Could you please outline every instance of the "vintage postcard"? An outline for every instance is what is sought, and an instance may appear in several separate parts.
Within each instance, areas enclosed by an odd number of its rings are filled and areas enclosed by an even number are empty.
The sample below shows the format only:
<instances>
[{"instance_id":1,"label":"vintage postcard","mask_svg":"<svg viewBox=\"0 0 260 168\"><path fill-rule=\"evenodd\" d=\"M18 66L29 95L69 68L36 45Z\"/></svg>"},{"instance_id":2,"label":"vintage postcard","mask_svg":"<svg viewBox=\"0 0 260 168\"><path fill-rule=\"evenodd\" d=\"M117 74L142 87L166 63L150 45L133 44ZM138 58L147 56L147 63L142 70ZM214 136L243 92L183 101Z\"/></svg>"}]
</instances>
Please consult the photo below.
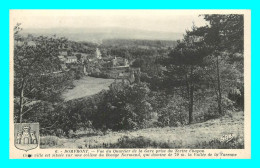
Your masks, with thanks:
<instances>
[{"instance_id":1,"label":"vintage postcard","mask_svg":"<svg viewBox=\"0 0 260 168\"><path fill-rule=\"evenodd\" d=\"M251 159L251 153L251 10L246 10L10 10L10 135L9 142L11 159L167 159Z\"/></svg>"}]
</instances>

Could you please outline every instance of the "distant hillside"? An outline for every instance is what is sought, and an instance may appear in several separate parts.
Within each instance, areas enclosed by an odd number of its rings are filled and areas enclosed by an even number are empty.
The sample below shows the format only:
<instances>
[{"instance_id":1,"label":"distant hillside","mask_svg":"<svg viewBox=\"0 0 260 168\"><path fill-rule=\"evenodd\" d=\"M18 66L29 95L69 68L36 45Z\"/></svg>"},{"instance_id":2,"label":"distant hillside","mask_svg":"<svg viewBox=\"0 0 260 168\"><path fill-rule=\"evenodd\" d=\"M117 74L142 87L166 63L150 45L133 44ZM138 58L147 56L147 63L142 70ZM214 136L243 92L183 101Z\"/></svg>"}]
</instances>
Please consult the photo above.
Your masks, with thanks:
<instances>
[{"instance_id":1,"label":"distant hillside","mask_svg":"<svg viewBox=\"0 0 260 168\"><path fill-rule=\"evenodd\" d=\"M107 39L103 40L102 44L106 46L129 46L127 47L142 46L156 47L175 47L177 45L177 41L165 40L143 40L123 39Z\"/></svg>"},{"instance_id":2,"label":"distant hillside","mask_svg":"<svg viewBox=\"0 0 260 168\"><path fill-rule=\"evenodd\" d=\"M63 36L68 38L69 40L78 41L100 42L105 39L134 39L155 40L174 40L174 41L182 38L182 34L180 33L168 32L162 32L150 31L135 29L110 28L95 28L97 29L83 28L55 28L51 29L24 29L22 33L25 35L30 34L37 36L42 35L50 36L51 35Z\"/></svg>"}]
</instances>

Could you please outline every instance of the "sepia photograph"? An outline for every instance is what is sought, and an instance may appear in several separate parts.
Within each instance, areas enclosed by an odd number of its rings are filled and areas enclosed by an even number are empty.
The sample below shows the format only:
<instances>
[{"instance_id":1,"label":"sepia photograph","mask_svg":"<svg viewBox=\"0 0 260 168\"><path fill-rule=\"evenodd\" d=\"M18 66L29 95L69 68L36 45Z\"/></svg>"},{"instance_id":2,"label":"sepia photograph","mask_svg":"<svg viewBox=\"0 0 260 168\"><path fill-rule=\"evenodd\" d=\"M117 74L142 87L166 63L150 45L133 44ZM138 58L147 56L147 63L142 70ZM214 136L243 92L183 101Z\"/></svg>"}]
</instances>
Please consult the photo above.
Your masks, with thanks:
<instances>
[{"instance_id":1,"label":"sepia photograph","mask_svg":"<svg viewBox=\"0 0 260 168\"><path fill-rule=\"evenodd\" d=\"M245 43L247 37L250 38L250 33L246 32L246 10L209 11L197 10L188 12L183 10L10 10L10 39L12 38L10 49L10 120L12 137L10 143L16 150L29 151L27 150L72 149L190 149L245 149L246 143L250 142L250 122L250 102L248 90L250 78L246 78L246 72L250 67L250 45Z\"/></svg>"}]
</instances>

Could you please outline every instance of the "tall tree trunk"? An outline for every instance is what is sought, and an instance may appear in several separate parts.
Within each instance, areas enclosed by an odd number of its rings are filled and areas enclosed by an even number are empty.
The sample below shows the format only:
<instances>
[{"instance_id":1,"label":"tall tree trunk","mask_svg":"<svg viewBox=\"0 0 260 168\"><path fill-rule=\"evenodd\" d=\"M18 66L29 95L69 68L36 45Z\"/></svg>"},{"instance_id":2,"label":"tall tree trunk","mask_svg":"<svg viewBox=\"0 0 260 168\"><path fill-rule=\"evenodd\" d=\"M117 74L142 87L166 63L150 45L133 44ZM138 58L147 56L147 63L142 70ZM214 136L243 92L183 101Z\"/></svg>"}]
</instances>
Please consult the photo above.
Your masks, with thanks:
<instances>
[{"instance_id":1,"label":"tall tree trunk","mask_svg":"<svg viewBox=\"0 0 260 168\"><path fill-rule=\"evenodd\" d=\"M195 86L191 85L190 90L189 96L190 94L189 100L190 98L189 103L189 123L190 125L193 121L193 101L194 103L193 97L194 87Z\"/></svg>"},{"instance_id":2,"label":"tall tree trunk","mask_svg":"<svg viewBox=\"0 0 260 168\"><path fill-rule=\"evenodd\" d=\"M219 63L219 57L217 54L217 82L218 96L217 95L218 101L218 111L221 116L223 114L222 109L222 99L221 84L220 78Z\"/></svg>"},{"instance_id":3,"label":"tall tree trunk","mask_svg":"<svg viewBox=\"0 0 260 168\"><path fill-rule=\"evenodd\" d=\"M20 91L20 96L19 94L20 98L19 105L18 120L19 123L22 123L22 115L23 111L24 97L24 93L25 79L23 79Z\"/></svg>"},{"instance_id":4,"label":"tall tree trunk","mask_svg":"<svg viewBox=\"0 0 260 168\"><path fill-rule=\"evenodd\" d=\"M186 75L187 89L188 93L189 105L189 123L190 125L193 121L193 110L194 94L193 96L194 90L194 86L192 82L193 78L192 80L193 72L193 67L191 66L190 72L190 76L189 78L190 82L188 82L188 78Z\"/></svg>"}]
</instances>

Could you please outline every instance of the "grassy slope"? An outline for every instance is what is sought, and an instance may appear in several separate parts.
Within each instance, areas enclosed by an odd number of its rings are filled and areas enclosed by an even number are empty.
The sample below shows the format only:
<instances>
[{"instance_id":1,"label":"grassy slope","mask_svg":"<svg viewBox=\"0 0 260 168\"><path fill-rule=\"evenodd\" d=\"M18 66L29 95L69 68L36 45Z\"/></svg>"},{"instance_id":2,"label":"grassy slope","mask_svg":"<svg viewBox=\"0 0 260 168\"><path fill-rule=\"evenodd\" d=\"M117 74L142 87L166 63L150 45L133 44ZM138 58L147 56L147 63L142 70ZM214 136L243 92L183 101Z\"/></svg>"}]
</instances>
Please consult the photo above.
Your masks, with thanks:
<instances>
[{"instance_id":1,"label":"grassy slope","mask_svg":"<svg viewBox=\"0 0 260 168\"><path fill-rule=\"evenodd\" d=\"M199 144L203 143L207 143L213 140L220 139L223 135L227 135L231 133L238 138L239 143L243 143L244 133L244 119L243 112L235 112L231 115L228 115L221 118L207 121L208 122L194 124L181 127L150 128L135 131L121 132L112 132L102 136L83 137L78 139L57 139L57 144L53 148L87 148L90 144L92 148L93 146L100 147L104 144L114 144L118 143L118 139L124 137L122 136L127 136L132 139L142 136L142 138L147 138L156 143L161 144L165 143L172 148L176 147L185 148L196 148Z\"/></svg>"},{"instance_id":2,"label":"grassy slope","mask_svg":"<svg viewBox=\"0 0 260 168\"><path fill-rule=\"evenodd\" d=\"M104 89L108 89L108 86L115 80L113 79L104 79L100 78L88 77L84 76L83 78L79 80L76 80L72 83L76 86L72 89L70 90L68 90L62 95L66 101L70 100L84 97L96 94L102 90Z\"/></svg>"}]
</instances>

